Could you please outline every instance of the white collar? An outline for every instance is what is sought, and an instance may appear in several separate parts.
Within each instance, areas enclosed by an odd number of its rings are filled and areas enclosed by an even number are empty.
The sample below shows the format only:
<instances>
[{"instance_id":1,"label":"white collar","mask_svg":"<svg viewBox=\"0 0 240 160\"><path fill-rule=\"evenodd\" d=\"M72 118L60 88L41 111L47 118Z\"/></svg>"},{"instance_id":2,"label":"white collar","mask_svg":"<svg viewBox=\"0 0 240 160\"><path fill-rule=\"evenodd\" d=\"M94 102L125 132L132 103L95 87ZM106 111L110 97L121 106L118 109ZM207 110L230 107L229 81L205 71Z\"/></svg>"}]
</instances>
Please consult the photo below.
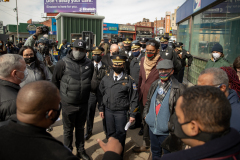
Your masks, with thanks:
<instances>
[{"instance_id":1,"label":"white collar","mask_svg":"<svg viewBox=\"0 0 240 160\"><path fill-rule=\"evenodd\" d=\"M121 79L123 75L123 72L122 72L117 76L117 78L118 76L117 81ZM115 81L115 76L116 76L114 71L113 78Z\"/></svg>"},{"instance_id":2,"label":"white collar","mask_svg":"<svg viewBox=\"0 0 240 160\"><path fill-rule=\"evenodd\" d=\"M96 64L98 64L98 69L102 66L102 62L101 61L98 63L96 63L94 60L94 67L96 67Z\"/></svg>"}]
</instances>

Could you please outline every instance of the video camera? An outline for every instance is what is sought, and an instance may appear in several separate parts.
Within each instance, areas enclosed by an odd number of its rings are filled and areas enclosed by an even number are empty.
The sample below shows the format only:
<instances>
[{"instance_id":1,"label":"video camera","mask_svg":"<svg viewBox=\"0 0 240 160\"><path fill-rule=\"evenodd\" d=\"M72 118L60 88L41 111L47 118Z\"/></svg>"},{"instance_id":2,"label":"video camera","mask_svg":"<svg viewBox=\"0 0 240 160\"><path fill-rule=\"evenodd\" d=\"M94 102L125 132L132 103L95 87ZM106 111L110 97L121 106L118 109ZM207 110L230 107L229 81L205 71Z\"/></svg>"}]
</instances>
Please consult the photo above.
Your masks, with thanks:
<instances>
[{"instance_id":1,"label":"video camera","mask_svg":"<svg viewBox=\"0 0 240 160\"><path fill-rule=\"evenodd\" d=\"M44 26L40 26L41 31L42 29L42 34L48 34L49 33L49 29L48 26L42 25Z\"/></svg>"},{"instance_id":2,"label":"video camera","mask_svg":"<svg viewBox=\"0 0 240 160\"><path fill-rule=\"evenodd\" d=\"M89 51L92 49L93 45L93 39L94 41L93 36L93 32L87 31L83 31L82 34L82 38L86 43L86 50Z\"/></svg>"}]
</instances>

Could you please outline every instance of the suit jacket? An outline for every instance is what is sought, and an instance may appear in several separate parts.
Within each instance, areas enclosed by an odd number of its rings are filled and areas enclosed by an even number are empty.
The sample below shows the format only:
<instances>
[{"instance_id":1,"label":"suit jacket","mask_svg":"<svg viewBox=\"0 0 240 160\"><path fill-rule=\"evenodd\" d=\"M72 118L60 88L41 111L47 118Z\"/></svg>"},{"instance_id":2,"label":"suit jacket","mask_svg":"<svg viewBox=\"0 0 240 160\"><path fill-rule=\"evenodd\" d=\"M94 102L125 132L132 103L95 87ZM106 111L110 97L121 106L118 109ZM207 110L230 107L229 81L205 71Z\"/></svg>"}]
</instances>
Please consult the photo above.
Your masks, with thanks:
<instances>
[{"instance_id":1,"label":"suit jacket","mask_svg":"<svg viewBox=\"0 0 240 160\"><path fill-rule=\"evenodd\" d=\"M152 84L155 80L159 79L159 72L156 68L156 65L162 60L164 60L160 57L158 61L153 68L150 73L147 79L146 80L146 75L144 67L144 61L145 57L144 56L141 60L141 62L139 76L138 93L139 91L139 101L143 100L142 101L144 106L147 101L147 96L150 88Z\"/></svg>"}]
</instances>

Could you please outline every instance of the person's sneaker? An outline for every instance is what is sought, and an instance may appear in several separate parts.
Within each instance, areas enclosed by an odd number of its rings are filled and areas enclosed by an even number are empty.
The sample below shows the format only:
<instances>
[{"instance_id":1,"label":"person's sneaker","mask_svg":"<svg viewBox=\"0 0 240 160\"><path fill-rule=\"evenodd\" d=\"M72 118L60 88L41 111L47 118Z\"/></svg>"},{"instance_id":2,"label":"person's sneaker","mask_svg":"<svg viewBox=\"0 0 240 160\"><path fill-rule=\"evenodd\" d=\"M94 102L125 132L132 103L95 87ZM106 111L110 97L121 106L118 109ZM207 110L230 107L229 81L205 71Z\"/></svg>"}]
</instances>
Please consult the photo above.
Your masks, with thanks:
<instances>
[{"instance_id":1,"label":"person's sneaker","mask_svg":"<svg viewBox=\"0 0 240 160\"><path fill-rule=\"evenodd\" d=\"M85 153L87 152L83 151L81 152L77 152L77 156L76 154L77 157L82 159L83 160L90 160L90 157Z\"/></svg>"}]
</instances>

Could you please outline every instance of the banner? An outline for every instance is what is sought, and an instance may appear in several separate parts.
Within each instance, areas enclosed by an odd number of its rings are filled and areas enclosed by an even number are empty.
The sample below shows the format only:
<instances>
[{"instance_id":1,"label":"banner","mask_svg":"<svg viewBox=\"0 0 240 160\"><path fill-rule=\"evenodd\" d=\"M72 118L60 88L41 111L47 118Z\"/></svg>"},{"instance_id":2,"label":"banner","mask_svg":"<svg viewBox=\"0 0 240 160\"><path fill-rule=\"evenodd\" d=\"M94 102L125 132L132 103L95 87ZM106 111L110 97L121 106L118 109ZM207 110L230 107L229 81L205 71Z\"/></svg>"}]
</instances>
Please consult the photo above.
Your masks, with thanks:
<instances>
[{"instance_id":1,"label":"banner","mask_svg":"<svg viewBox=\"0 0 240 160\"><path fill-rule=\"evenodd\" d=\"M47 13L58 13L62 12L69 13L75 12L79 13L83 12L84 13L88 12L91 13L96 13L96 0L44 0L44 12Z\"/></svg>"}]
</instances>

